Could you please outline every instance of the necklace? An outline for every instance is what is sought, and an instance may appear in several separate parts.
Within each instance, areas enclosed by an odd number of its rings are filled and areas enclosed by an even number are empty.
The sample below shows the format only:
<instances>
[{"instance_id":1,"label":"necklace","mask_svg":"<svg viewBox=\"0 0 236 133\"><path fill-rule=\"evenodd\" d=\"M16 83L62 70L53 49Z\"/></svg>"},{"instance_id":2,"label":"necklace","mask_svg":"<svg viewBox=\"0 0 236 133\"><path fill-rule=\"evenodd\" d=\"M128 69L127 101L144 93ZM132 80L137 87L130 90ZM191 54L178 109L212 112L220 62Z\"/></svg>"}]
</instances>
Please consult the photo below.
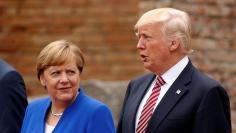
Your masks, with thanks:
<instances>
[{"instance_id":1,"label":"necklace","mask_svg":"<svg viewBox=\"0 0 236 133\"><path fill-rule=\"evenodd\" d=\"M50 112L52 116L57 117L61 117L63 115L63 111L62 113L55 113L52 111L52 107L51 106ZM72 100L74 101L78 95L78 93L77 91L75 98Z\"/></svg>"},{"instance_id":2,"label":"necklace","mask_svg":"<svg viewBox=\"0 0 236 133\"><path fill-rule=\"evenodd\" d=\"M62 116L63 112L61 113L54 113L51 108L51 112L50 110L52 116L58 117Z\"/></svg>"}]
</instances>

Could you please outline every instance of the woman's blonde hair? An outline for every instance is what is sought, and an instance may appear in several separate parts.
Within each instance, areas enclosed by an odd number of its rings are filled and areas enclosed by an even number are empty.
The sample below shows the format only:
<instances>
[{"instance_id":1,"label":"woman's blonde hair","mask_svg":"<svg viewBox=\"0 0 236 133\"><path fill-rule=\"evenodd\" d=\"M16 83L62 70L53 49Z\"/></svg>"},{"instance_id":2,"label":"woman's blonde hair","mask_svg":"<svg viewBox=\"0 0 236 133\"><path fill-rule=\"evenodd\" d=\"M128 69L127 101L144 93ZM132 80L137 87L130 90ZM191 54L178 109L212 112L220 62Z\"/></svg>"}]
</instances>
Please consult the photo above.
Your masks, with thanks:
<instances>
[{"instance_id":1,"label":"woman's blonde hair","mask_svg":"<svg viewBox=\"0 0 236 133\"><path fill-rule=\"evenodd\" d=\"M44 70L50 66L60 65L66 63L66 62L71 60L75 60L77 66L81 74L84 64L85 63L83 55L79 47L74 44L71 42L64 40L59 40L51 43L44 47L37 57L37 61L36 66L38 79L40 79L40 75L44 72Z\"/></svg>"}]
</instances>

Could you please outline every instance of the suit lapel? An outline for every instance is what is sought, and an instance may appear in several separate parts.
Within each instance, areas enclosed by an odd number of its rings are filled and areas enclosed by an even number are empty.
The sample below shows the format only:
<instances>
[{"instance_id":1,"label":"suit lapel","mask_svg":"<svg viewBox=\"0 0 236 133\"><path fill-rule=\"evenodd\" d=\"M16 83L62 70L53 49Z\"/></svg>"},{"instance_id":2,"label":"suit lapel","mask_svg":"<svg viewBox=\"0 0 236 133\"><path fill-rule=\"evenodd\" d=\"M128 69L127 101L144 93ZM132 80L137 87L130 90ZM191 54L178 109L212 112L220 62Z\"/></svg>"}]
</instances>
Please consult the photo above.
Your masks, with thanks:
<instances>
[{"instance_id":1,"label":"suit lapel","mask_svg":"<svg viewBox=\"0 0 236 133\"><path fill-rule=\"evenodd\" d=\"M172 85L164 96L159 104L156 108L150 121L148 125L147 130L148 133L152 133L160 126L161 122L165 119L168 114L174 107L181 98L182 97L188 92L188 88L185 86L191 81L192 69L193 67L190 61L186 67L180 75Z\"/></svg>"},{"instance_id":2,"label":"suit lapel","mask_svg":"<svg viewBox=\"0 0 236 133\"><path fill-rule=\"evenodd\" d=\"M132 129L135 129L136 114L138 110L140 103L149 87L155 77L155 75L154 74L150 74L145 80L146 81L143 81L141 85L140 84L137 88L135 87L132 88L136 90L132 90L134 91L138 91L134 93L132 91L131 94L134 94L130 100L128 101L133 102L129 104L129 110L128 110L130 115L133 115L128 118L132 118L128 121L130 121L131 119L132 123L131 125L133 126ZM139 81L138 83L140 83ZM134 130L133 131L134 133Z\"/></svg>"}]
</instances>

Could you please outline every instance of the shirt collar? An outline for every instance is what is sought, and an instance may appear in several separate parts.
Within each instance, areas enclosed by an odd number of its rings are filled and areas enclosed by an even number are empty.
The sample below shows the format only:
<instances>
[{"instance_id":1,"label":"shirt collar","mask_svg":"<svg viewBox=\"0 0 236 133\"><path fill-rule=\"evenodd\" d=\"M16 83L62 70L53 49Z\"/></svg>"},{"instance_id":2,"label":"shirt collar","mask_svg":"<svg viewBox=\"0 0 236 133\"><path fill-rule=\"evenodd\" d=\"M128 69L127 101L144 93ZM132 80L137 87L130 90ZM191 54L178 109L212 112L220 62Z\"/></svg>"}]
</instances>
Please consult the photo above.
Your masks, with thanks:
<instances>
[{"instance_id":1,"label":"shirt collar","mask_svg":"<svg viewBox=\"0 0 236 133\"><path fill-rule=\"evenodd\" d=\"M187 65L189 61L189 58L186 56L184 57L177 63L168 70L162 75L162 77L167 84L172 84L177 78L183 70Z\"/></svg>"}]
</instances>

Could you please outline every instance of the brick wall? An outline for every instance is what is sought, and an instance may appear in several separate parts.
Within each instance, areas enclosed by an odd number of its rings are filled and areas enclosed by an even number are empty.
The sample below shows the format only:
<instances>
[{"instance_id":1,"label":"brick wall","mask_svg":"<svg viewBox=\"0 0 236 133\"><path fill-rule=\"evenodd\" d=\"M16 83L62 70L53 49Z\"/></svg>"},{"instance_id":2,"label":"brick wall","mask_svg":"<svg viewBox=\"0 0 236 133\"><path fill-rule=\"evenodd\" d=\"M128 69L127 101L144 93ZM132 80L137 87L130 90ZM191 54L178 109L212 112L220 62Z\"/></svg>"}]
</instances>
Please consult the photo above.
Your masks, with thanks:
<instances>
[{"instance_id":1,"label":"brick wall","mask_svg":"<svg viewBox=\"0 0 236 133\"><path fill-rule=\"evenodd\" d=\"M28 94L32 95L44 93L43 89L37 89L41 88L35 76L35 59L42 47L51 42L60 39L67 39L79 45L84 53L86 60L86 64L82 78L83 80L94 79L109 81L113 81L128 80L144 72L143 68L136 51L136 42L133 30L133 26L138 18L139 14L152 8L169 6L181 9L190 13L192 19L193 35L192 44L195 52L191 57L195 65L201 70L223 83L223 84L230 93L236 95L235 91L236 81L236 46L235 42L236 30L236 4L235 0L165 0L158 1L154 0L60 0L38 1L36 0L5 0L0 2L0 57L6 60L15 66L23 75L27 85Z\"/></svg>"},{"instance_id":2,"label":"brick wall","mask_svg":"<svg viewBox=\"0 0 236 133\"><path fill-rule=\"evenodd\" d=\"M23 75L27 85L28 94L32 95L44 93L44 89L37 89L41 88L37 80L35 72L35 59L42 47L51 42L60 39L66 39L78 44L84 53L85 54L86 64L82 77L83 80L91 79L108 80L127 80L143 72L142 64L139 62L135 46L135 37L133 31L133 26L136 20L137 20L138 4L137 0L131 0L127 1L123 0L51 0L47 1L27 0L5 0L0 2L0 57L6 60L17 68Z\"/></svg>"}]
</instances>

